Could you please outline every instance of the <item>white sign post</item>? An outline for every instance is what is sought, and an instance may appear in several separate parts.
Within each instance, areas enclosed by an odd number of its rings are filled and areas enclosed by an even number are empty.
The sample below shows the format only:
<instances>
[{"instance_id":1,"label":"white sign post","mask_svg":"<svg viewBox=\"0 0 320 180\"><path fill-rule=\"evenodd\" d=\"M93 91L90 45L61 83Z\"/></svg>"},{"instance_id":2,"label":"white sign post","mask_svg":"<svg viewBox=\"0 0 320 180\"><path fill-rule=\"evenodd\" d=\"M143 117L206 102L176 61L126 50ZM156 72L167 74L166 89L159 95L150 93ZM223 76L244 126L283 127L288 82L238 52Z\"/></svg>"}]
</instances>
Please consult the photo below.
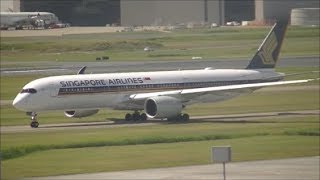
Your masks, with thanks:
<instances>
[{"instance_id":1,"label":"white sign post","mask_svg":"<svg viewBox=\"0 0 320 180\"><path fill-rule=\"evenodd\" d=\"M226 178L225 163L232 161L231 160L231 147L229 146L222 146L214 147L213 145L212 150L212 162L215 163L223 163L223 172L224 180L226 180Z\"/></svg>"}]
</instances>

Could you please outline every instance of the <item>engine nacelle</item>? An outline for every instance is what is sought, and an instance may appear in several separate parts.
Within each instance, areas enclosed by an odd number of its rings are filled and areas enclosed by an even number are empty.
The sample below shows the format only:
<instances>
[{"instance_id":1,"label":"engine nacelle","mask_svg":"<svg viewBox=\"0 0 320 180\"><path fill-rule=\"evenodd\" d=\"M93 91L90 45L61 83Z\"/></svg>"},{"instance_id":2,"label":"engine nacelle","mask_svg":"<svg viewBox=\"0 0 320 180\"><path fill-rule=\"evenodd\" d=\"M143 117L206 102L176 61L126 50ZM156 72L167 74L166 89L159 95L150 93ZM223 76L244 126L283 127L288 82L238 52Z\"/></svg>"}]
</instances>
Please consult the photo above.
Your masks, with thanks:
<instances>
[{"instance_id":1,"label":"engine nacelle","mask_svg":"<svg viewBox=\"0 0 320 180\"><path fill-rule=\"evenodd\" d=\"M97 109L95 110L82 110L70 111L66 111L64 112L65 116L72 118L78 118L90 116L95 114L98 113L99 110Z\"/></svg>"},{"instance_id":2,"label":"engine nacelle","mask_svg":"<svg viewBox=\"0 0 320 180\"><path fill-rule=\"evenodd\" d=\"M168 118L178 116L181 112L182 108L182 104L180 100L173 97L165 96L159 96L155 97L149 98L145 101L144 108L145 112L149 118Z\"/></svg>"}]
</instances>

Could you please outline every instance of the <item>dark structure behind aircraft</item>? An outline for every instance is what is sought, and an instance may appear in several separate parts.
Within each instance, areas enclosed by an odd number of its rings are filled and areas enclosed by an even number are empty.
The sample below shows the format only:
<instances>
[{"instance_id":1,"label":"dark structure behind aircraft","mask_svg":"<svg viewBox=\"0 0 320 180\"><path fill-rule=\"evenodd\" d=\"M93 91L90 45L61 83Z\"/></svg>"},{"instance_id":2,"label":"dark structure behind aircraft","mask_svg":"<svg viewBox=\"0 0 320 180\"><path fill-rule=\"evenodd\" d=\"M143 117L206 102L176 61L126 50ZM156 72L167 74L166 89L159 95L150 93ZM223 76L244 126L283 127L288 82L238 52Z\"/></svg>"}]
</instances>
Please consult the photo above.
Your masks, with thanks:
<instances>
[{"instance_id":1,"label":"dark structure behind aircraft","mask_svg":"<svg viewBox=\"0 0 320 180\"><path fill-rule=\"evenodd\" d=\"M319 0L227 0L6 0L5 2L13 1L12 9L17 9L17 2L20 2L20 12L36 12L40 11L51 12L57 15L62 22L68 22L75 26L105 26L106 24L113 25L133 26L138 25L174 25L184 23L200 23L204 22L209 23L214 23L218 25L226 24L226 22L235 21L239 22L256 20L257 21L273 23L275 19L286 18L293 8L310 8L319 7Z\"/></svg>"}]
</instances>

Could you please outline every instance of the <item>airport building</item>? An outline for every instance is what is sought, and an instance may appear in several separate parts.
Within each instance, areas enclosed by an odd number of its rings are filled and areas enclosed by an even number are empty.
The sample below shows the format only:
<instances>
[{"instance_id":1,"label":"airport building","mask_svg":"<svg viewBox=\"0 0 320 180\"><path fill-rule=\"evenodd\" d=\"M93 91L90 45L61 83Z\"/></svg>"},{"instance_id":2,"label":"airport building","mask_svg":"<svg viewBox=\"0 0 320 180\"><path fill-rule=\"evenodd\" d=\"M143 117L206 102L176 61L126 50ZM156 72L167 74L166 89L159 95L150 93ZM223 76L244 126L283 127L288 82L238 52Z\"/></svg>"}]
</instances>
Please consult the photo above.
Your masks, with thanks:
<instances>
[{"instance_id":1,"label":"airport building","mask_svg":"<svg viewBox=\"0 0 320 180\"><path fill-rule=\"evenodd\" d=\"M281 18L285 18L289 15L290 15L292 9L299 8L319 8L319 1L317 0L255 0L255 19L259 21L266 21L276 19L277 17Z\"/></svg>"},{"instance_id":2,"label":"airport building","mask_svg":"<svg viewBox=\"0 0 320 180\"><path fill-rule=\"evenodd\" d=\"M207 0L174 0L170 1L162 0L149 0L146 4L146 1L140 0L133 0L131 1L121 1L121 24L126 25L173 25L183 23L203 23L201 22L215 23L221 25L228 21L254 20L254 0Z\"/></svg>"},{"instance_id":3,"label":"airport building","mask_svg":"<svg viewBox=\"0 0 320 180\"><path fill-rule=\"evenodd\" d=\"M192 23L214 23L222 25L230 21L238 21L236 22L247 21L272 22L278 18L287 17L293 8L319 8L319 0L62 0L6 0L1 2L1 11L6 11L10 10L17 11L45 11L55 13L63 22L67 22L75 26L105 26L106 24L127 26L146 25L172 25Z\"/></svg>"},{"instance_id":4,"label":"airport building","mask_svg":"<svg viewBox=\"0 0 320 180\"><path fill-rule=\"evenodd\" d=\"M0 4L1 12L6 12L10 11L17 12L21 11L20 6L20 0L0 0Z\"/></svg>"}]
</instances>

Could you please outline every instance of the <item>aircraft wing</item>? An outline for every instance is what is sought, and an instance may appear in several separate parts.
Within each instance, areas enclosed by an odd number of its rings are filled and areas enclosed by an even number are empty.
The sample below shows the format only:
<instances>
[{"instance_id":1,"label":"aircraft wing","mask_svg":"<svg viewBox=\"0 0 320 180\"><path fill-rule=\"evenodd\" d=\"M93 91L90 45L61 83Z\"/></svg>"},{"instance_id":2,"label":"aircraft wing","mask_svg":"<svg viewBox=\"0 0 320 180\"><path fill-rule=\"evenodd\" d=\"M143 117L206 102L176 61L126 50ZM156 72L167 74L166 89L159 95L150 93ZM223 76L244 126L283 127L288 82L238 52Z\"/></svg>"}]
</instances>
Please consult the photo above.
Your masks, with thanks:
<instances>
[{"instance_id":1,"label":"aircraft wing","mask_svg":"<svg viewBox=\"0 0 320 180\"><path fill-rule=\"evenodd\" d=\"M161 96L183 97L201 95L207 93L224 92L222 91L238 90L251 89L265 87L272 86L289 84L302 83L309 82L314 80L316 79L306 79L304 80L300 80L282 81L274 82L256 83L248 84L232 85L213 87L197 88L189 89L185 89L169 91L156 92L148 93L139 93L130 95L130 99L135 101L139 101L144 100L151 97L160 96Z\"/></svg>"}]
</instances>

